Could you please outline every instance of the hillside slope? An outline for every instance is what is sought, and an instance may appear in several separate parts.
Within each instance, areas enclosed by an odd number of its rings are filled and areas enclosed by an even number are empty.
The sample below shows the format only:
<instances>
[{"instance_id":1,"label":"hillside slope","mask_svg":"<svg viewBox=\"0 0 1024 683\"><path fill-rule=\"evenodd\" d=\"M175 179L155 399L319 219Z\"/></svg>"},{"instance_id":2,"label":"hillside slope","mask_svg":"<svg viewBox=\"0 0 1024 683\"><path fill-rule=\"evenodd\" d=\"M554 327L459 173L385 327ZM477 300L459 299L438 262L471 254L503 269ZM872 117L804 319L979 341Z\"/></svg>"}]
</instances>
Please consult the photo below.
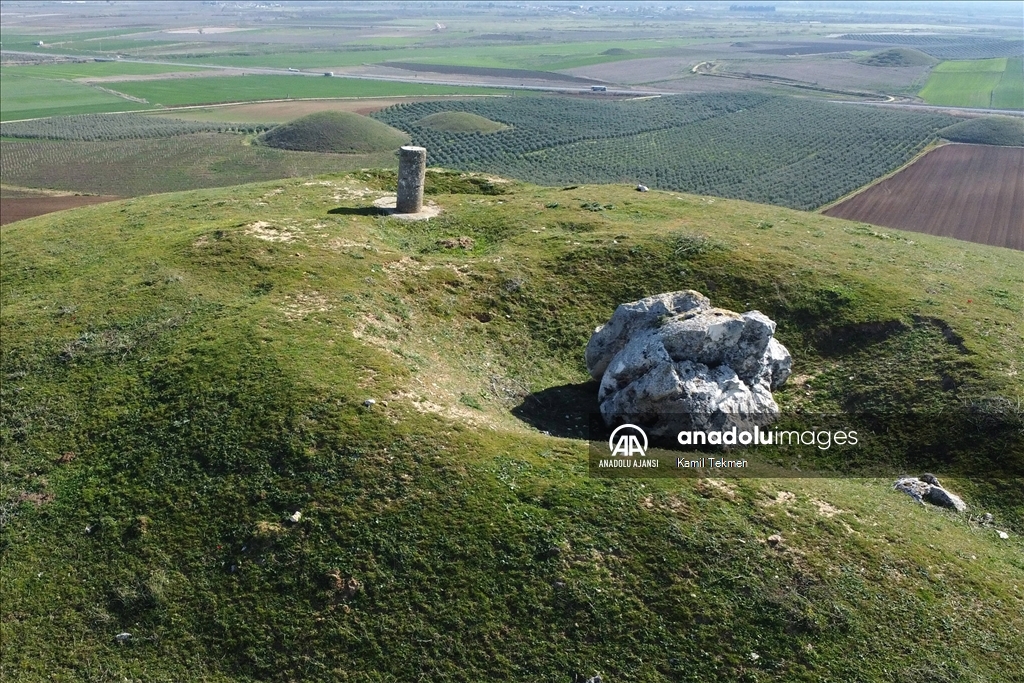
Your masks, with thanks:
<instances>
[{"instance_id":1,"label":"hillside slope","mask_svg":"<svg viewBox=\"0 0 1024 683\"><path fill-rule=\"evenodd\" d=\"M257 139L261 144L286 150L334 153L367 153L393 150L409 141L409 136L405 133L373 119L352 112L334 111L324 111L310 114L273 128L260 135Z\"/></svg>"},{"instance_id":2,"label":"hillside slope","mask_svg":"<svg viewBox=\"0 0 1024 683\"><path fill-rule=\"evenodd\" d=\"M1024 667L1024 579L1019 418L1024 254L735 201L610 186L543 188L455 174L430 173L427 190L443 213L425 224L378 217L371 202L394 188L394 174L373 171L134 199L15 223L2 228L2 576L4 680L383 681L571 680L600 673L605 681L747 680L863 681L1008 680ZM788 416L837 411L878 434L861 452L776 453L780 466L844 473L875 470L882 478L833 478L604 480L587 476L582 424L596 392L583 367L582 351L591 331L622 301L677 288L698 288L723 308L764 310L795 357L795 377L777 396ZM968 500L974 518L925 507L891 490L892 475L928 466ZM982 511L994 514L994 527L976 521Z\"/></svg>"}]
</instances>

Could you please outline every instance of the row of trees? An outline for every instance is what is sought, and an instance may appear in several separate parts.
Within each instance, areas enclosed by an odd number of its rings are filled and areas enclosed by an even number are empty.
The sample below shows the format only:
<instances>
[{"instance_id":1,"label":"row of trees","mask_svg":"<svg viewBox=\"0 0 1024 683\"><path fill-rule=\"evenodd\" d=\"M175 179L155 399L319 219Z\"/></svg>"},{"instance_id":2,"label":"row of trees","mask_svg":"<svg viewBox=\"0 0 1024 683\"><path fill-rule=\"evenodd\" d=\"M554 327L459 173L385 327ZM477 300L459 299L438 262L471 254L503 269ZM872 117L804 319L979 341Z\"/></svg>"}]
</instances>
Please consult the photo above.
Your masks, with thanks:
<instances>
[{"instance_id":1,"label":"row of trees","mask_svg":"<svg viewBox=\"0 0 1024 683\"><path fill-rule=\"evenodd\" d=\"M261 124L213 123L192 121L148 115L127 113L129 114L74 115L0 124L0 137L12 138L81 141L105 141L169 137L204 132L259 133L269 127Z\"/></svg>"},{"instance_id":2,"label":"row of trees","mask_svg":"<svg viewBox=\"0 0 1024 683\"><path fill-rule=\"evenodd\" d=\"M606 102L544 98L419 103L394 107L377 114L385 122L409 132L416 143L428 147L431 164L499 174L542 183L609 182L641 183L656 188L736 198L808 210L832 201L906 162L956 119L940 114L899 111L749 93L680 96L640 101ZM427 113L456 108L508 124L513 128L491 134L438 132L415 124Z\"/></svg>"}]
</instances>

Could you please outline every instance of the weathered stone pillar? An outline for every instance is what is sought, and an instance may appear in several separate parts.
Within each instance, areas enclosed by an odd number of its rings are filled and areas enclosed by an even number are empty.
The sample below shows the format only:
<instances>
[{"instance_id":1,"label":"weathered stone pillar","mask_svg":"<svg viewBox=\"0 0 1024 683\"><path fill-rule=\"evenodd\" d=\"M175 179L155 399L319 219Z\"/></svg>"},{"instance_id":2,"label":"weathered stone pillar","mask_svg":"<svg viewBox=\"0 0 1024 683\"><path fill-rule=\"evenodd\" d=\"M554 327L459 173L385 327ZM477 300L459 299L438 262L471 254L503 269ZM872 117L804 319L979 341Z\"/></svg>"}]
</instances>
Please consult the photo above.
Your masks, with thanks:
<instances>
[{"instance_id":1,"label":"weathered stone pillar","mask_svg":"<svg viewBox=\"0 0 1024 683\"><path fill-rule=\"evenodd\" d=\"M397 193L396 213L419 213L422 209L426 159L426 148L414 146L404 146L400 148Z\"/></svg>"}]
</instances>

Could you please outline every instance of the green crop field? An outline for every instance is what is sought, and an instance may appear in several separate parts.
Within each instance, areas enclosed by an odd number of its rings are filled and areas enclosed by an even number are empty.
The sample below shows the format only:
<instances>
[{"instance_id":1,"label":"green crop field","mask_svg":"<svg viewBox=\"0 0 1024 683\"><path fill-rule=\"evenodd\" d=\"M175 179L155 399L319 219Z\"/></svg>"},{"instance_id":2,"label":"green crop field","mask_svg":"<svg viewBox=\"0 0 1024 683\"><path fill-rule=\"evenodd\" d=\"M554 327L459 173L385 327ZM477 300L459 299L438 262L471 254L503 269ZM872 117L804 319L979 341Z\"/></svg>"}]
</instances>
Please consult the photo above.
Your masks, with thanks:
<instances>
[{"instance_id":1,"label":"green crop field","mask_svg":"<svg viewBox=\"0 0 1024 683\"><path fill-rule=\"evenodd\" d=\"M993 428L1019 418L1023 254L748 203L613 186L547 188L431 173L427 188L443 213L416 225L373 215L371 201L394 190L394 172L357 173L128 200L9 224L2 228L0 439L5 461L0 503L3 680L406 681L571 681L599 673L605 681L1007 681L1024 668L1024 504L1019 477L988 481L970 476L1021 476L1024 443L992 441ZM689 286L730 310L759 309L778 322L777 336L793 352L796 377L775 395L788 415L879 408L871 433L905 435L859 452L893 473L929 468L973 507L963 516L916 503L884 478L603 479L589 476L578 420L597 394L582 361L588 337L622 301ZM946 451L914 456L905 418L914 409L932 416ZM812 447L800 454L804 471L827 457Z\"/></svg>"},{"instance_id":2,"label":"green crop field","mask_svg":"<svg viewBox=\"0 0 1024 683\"><path fill-rule=\"evenodd\" d=\"M640 57L656 56L674 48L700 43L699 39L587 41L558 44L542 43L536 44L427 47L392 47L387 45L371 50L303 51L281 54L263 54L246 56L212 55L182 61L188 63L249 67L263 66L285 68L315 68L348 66L389 61L414 62L479 67L544 70L552 71Z\"/></svg>"},{"instance_id":3,"label":"green crop field","mask_svg":"<svg viewBox=\"0 0 1024 683\"><path fill-rule=\"evenodd\" d=\"M111 93L102 91L94 87L52 78L37 78L23 75L21 67L7 67L0 70L0 120L8 120L91 113L127 111L147 109L148 105L130 101Z\"/></svg>"},{"instance_id":4,"label":"green crop field","mask_svg":"<svg viewBox=\"0 0 1024 683\"><path fill-rule=\"evenodd\" d=\"M401 96L419 96L461 94L496 94L504 91L492 89L352 79L305 76L288 76L246 75L238 76L124 82L116 84L117 90L157 105L169 106L262 100L304 98Z\"/></svg>"},{"instance_id":5,"label":"green crop field","mask_svg":"<svg viewBox=\"0 0 1024 683\"><path fill-rule=\"evenodd\" d=\"M105 61L103 62L88 62L29 65L5 68L3 72L5 78L11 75L16 75L31 78L71 79L137 75L152 75L176 72L192 72L208 70L203 68L186 66L154 64L120 61Z\"/></svg>"},{"instance_id":6,"label":"green crop field","mask_svg":"<svg viewBox=\"0 0 1024 683\"><path fill-rule=\"evenodd\" d=\"M930 104L984 108L1024 109L1024 89L1021 59L1007 58L996 59L948 61L936 66L919 96Z\"/></svg>"},{"instance_id":7,"label":"green crop field","mask_svg":"<svg viewBox=\"0 0 1024 683\"><path fill-rule=\"evenodd\" d=\"M607 102L544 97L491 99L455 102L428 102L398 105L374 114L378 119L412 134L414 143L428 147L430 163L459 169L492 172L549 184L587 182L635 182L659 188L719 195L810 210L834 200L905 163L934 138L940 129L958 121L951 116L884 110L749 93L745 94L677 96L639 101ZM425 117L444 111L466 111L512 127L485 135L434 130L421 122Z\"/></svg>"},{"instance_id":8,"label":"green crop field","mask_svg":"<svg viewBox=\"0 0 1024 683\"><path fill-rule=\"evenodd\" d=\"M1012 58L1007 60L1007 64L999 83L993 90L991 103L993 108L1024 110L1024 58Z\"/></svg>"}]
</instances>

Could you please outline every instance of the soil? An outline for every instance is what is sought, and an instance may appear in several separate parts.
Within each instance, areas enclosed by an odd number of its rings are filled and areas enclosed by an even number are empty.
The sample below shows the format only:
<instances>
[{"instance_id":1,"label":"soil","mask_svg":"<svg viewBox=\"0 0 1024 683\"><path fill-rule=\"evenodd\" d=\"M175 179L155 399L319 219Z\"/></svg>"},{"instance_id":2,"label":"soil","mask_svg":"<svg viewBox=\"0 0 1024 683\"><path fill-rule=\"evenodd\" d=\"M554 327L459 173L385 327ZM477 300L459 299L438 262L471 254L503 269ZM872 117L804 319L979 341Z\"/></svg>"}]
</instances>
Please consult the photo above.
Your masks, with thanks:
<instances>
[{"instance_id":1,"label":"soil","mask_svg":"<svg viewBox=\"0 0 1024 683\"><path fill-rule=\"evenodd\" d=\"M6 224L33 217L67 209L113 201L121 198L114 196L94 196L71 196L0 198L0 224Z\"/></svg>"},{"instance_id":2,"label":"soil","mask_svg":"<svg viewBox=\"0 0 1024 683\"><path fill-rule=\"evenodd\" d=\"M824 211L826 215L888 227L927 233L1013 249L1024 250L1024 158L1024 148L960 144L951 144L936 149L898 173L839 204Z\"/></svg>"}]
</instances>

